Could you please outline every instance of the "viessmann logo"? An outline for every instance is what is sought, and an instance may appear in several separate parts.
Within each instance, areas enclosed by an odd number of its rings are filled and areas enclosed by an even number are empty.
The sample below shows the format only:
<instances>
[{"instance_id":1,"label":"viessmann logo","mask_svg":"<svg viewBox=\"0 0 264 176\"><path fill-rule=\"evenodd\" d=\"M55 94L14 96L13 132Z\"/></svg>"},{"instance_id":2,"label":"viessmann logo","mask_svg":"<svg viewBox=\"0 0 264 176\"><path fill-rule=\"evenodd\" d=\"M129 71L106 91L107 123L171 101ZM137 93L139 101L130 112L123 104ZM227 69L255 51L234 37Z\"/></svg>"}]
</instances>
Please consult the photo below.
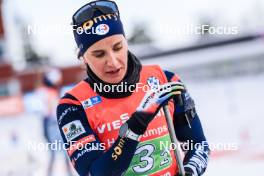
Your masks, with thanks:
<instances>
[{"instance_id":1,"label":"viessmann logo","mask_svg":"<svg viewBox=\"0 0 264 176\"><path fill-rule=\"evenodd\" d=\"M67 141L68 142L86 132L85 131L85 130L80 121L81 120L77 120L73 121L67 124L62 127L63 132Z\"/></svg>"}]
</instances>

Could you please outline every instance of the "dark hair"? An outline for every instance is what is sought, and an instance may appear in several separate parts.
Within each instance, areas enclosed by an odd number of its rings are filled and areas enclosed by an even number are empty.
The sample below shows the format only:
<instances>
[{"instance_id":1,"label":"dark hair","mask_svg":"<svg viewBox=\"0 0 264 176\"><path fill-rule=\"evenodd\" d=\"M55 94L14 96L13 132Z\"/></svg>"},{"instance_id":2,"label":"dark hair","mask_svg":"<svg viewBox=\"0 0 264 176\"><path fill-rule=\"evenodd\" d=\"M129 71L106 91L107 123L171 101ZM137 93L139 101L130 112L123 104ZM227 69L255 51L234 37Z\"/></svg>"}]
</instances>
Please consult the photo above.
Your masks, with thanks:
<instances>
[{"instance_id":1,"label":"dark hair","mask_svg":"<svg viewBox=\"0 0 264 176\"><path fill-rule=\"evenodd\" d=\"M79 61L82 56L81 51L77 48L76 47L77 58Z\"/></svg>"}]
</instances>

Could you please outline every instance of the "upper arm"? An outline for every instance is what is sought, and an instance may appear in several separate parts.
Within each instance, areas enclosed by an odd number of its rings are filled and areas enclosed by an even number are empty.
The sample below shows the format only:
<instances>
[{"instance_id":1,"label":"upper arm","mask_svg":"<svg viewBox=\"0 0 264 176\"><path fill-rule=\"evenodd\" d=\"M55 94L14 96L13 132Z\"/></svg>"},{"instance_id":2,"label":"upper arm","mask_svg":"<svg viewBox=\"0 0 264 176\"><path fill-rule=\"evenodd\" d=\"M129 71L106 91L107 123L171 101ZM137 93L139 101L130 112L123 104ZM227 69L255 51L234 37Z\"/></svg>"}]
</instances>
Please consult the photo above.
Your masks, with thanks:
<instances>
[{"instance_id":1,"label":"upper arm","mask_svg":"<svg viewBox=\"0 0 264 176\"><path fill-rule=\"evenodd\" d=\"M92 161L99 157L104 151L104 146L100 142L98 138L90 126L85 113L82 106L76 102L77 102L74 98L68 95L63 97L60 102L57 108L57 119L60 132L63 139L64 145L66 149L70 159L75 168L80 175L84 175L88 173L90 165L91 165Z\"/></svg>"}]
</instances>

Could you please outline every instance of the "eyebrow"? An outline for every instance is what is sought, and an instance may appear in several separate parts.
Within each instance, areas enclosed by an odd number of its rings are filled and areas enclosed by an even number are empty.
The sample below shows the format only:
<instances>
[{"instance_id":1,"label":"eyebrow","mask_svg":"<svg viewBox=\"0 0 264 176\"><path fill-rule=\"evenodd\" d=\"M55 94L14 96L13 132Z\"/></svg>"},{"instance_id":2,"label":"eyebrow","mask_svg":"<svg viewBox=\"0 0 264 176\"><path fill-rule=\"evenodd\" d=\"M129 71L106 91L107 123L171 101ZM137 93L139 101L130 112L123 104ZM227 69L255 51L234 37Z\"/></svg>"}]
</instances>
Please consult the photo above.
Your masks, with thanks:
<instances>
[{"instance_id":1,"label":"eyebrow","mask_svg":"<svg viewBox=\"0 0 264 176\"><path fill-rule=\"evenodd\" d=\"M118 45L122 43L122 40L118 42L113 45L114 46Z\"/></svg>"}]
</instances>

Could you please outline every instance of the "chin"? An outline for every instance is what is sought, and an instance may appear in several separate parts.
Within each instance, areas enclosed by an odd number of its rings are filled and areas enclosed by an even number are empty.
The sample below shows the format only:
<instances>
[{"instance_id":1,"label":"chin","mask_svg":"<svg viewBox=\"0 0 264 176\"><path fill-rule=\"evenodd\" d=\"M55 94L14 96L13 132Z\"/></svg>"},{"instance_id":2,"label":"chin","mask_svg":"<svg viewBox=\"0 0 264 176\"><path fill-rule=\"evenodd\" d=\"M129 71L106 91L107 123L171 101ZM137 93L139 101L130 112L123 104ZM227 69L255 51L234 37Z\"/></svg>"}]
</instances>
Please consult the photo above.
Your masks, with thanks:
<instances>
[{"instance_id":1,"label":"chin","mask_svg":"<svg viewBox=\"0 0 264 176\"><path fill-rule=\"evenodd\" d=\"M121 82L123 80L124 76L122 75L123 76L113 77L107 77L107 79L103 80L108 83L115 84Z\"/></svg>"},{"instance_id":2,"label":"chin","mask_svg":"<svg viewBox=\"0 0 264 176\"><path fill-rule=\"evenodd\" d=\"M113 84L114 84L118 83L122 81L122 79L108 79L106 82Z\"/></svg>"},{"instance_id":3,"label":"chin","mask_svg":"<svg viewBox=\"0 0 264 176\"><path fill-rule=\"evenodd\" d=\"M117 76L111 76L107 75L107 76L103 78L105 78L104 81L108 83L115 84L120 82L124 79L125 73L123 73Z\"/></svg>"}]
</instances>

